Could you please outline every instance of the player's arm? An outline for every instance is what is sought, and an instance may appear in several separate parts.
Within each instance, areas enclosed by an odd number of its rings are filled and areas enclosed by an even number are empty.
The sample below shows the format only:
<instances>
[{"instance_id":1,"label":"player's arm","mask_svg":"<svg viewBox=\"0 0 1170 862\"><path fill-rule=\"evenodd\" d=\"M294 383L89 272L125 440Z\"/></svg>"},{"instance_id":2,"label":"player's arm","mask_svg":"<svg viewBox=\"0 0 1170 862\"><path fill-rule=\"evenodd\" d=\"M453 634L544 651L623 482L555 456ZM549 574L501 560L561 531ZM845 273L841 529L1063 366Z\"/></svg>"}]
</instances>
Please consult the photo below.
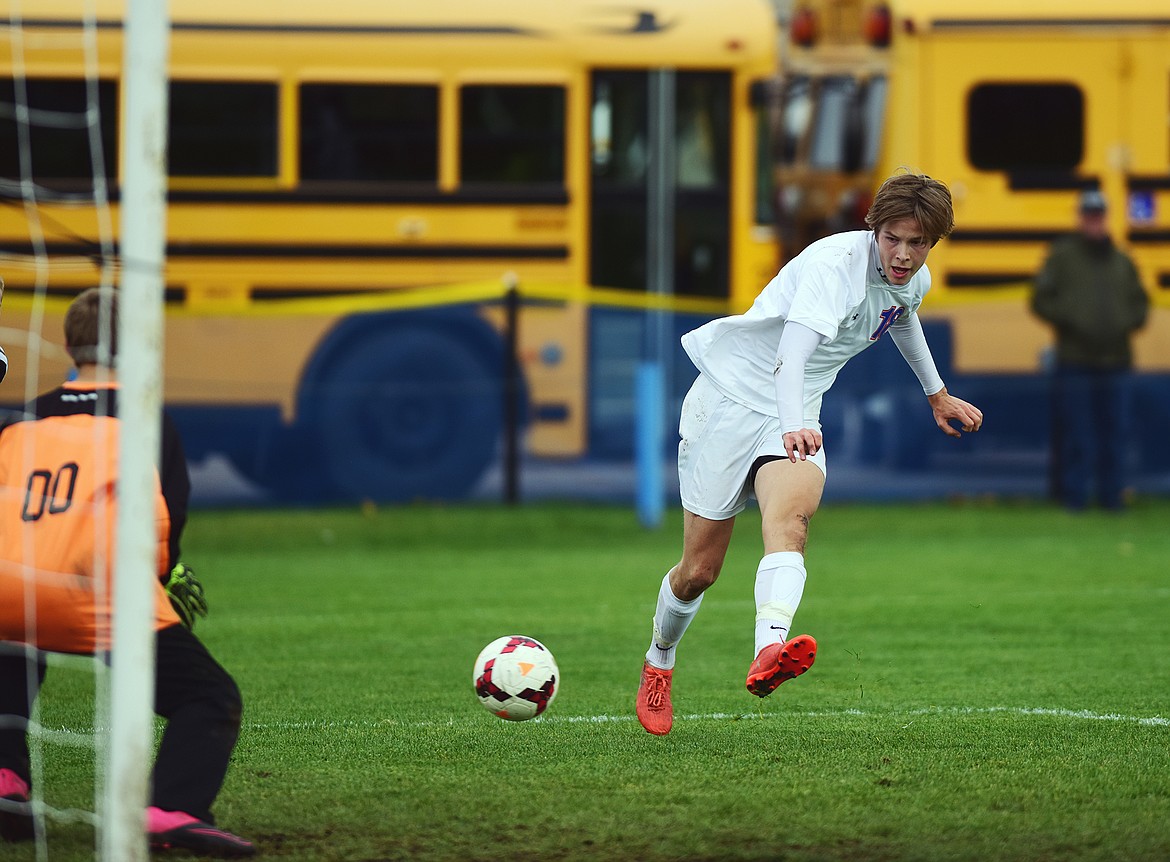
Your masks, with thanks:
<instances>
[{"instance_id":1,"label":"player's arm","mask_svg":"<svg viewBox=\"0 0 1170 862\"><path fill-rule=\"evenodd\" d=\"M179 559L181 535L186 522L190 492L190 480L185 454L177 427L168 413L164 411L161 418L161 455L159 472L161 489L169 517L169 532L167 538L168 570L159 576L174 609L187 629L193 629L198 618L208 616L208 607L203 586L196 577L193 570Z\"/></svg>"},{"instance_id":2,"label":"player's arm","mask_svg":"<svg viewBox=\"0 0 1170 862\"><path fill-rule=\"evenodd\" d=\"M790 461L804 460L820 450L823 440L821 433L817 430L804 427L804 381L807 362L813 351L824 341L824 336L810 328L794 321L790 321L785 324L779 344L773 376L776 393L778 413L786 452Z\"/></svg>"},{"instance_id":3,"label":"player's arm","mask_svg":"<svg viewBox=\"0 0 1170 862\"><path fill-rule=\"evenodd\" d=\"M189 472L182 440L177 427L168 412L164 410L161 417L161 456L159 466L161 490L169 516L170 526L168 537L168 567L172 568L179 564L181 553L181 538L187 519L191 488Z\"/></svg>"},{"instance_id":4,"label":"player's arm","mask_svg":"<svg viewBox=\"0 0 1170 862\"><path fill-rule=\"evenodd\" d=\"M942 431L950 436L959 437L961 432L950 424L956 420L964 431L972 432L980 429L982 422L982 413L974 406L949 394L938 372L917 314L912 313L902 317L891 328L890 333L903 357L915 373L930 404L936 424Z\"/></svg>"}]
</instances>

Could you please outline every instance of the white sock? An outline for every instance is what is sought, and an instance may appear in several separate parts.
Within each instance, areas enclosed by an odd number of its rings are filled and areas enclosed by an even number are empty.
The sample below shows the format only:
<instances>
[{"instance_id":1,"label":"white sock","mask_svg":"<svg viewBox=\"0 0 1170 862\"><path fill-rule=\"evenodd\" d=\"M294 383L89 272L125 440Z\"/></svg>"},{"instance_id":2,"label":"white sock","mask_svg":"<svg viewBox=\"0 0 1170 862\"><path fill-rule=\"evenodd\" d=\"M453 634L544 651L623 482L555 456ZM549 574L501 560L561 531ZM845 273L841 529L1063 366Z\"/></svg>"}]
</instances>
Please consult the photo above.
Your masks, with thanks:
<instances>
[{"instance_id":1,"label":"white sock","mask_svg":"<svg viewBox=\"0 0 1170 862\"><path fill-rule=\"evenodd\" d=\"M654 631L652 641L646 655L647 662L655 667L668 670L674 667L677 644L699 608L704 594L691 601L683 601L675 596L670 586L670 572L668 572L661 584L654 617Z\"/></svg>"},{"instance_id":2,"label":"white sock","mask_svg":"<svg viewBox=\"0 0 1170 862\"><path fill-rule=\"evenodd\" d=\"M756 656L767 645L786 642L795 613L801 600L806 578L803 555L797 552L777 552L763 556L757 571L755 585L755 599L757 609L755 631L755 652Z\"/></svg>"}]
</instances>

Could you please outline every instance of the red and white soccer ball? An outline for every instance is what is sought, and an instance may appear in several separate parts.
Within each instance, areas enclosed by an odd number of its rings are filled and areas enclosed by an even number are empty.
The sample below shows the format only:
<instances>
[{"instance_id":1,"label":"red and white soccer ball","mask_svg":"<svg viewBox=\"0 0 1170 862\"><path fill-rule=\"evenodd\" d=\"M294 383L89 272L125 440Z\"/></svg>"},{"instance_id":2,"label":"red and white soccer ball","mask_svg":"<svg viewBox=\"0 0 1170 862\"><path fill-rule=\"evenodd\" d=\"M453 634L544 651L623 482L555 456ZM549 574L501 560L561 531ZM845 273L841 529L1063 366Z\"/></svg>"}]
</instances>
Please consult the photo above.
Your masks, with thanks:
<instances>
[{"instance_id":1,"label":"red and white soccer ball","mask_svg":"<svg viewBox=\"0 0 1170 862\"><path fill-rule=\"evenodd\" d=\"M480 653L474 665L473 682L476 695L485 709L501 718L511 721L524 721L542 714L553 701L559 688L559 671L552 653L539 641L523 635L507 635L492 641Z\"/></svg>"}]
</instances>

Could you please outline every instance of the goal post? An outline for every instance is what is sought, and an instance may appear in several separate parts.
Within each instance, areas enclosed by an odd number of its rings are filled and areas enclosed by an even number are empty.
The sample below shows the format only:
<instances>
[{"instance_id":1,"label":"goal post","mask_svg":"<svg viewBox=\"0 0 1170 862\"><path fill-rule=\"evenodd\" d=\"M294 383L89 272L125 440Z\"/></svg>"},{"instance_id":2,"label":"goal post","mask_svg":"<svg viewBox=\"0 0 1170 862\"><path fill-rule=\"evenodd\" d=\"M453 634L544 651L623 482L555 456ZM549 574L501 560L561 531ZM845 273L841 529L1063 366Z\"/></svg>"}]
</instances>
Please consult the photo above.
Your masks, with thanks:
<instances>
[{"instance_id":1,"label":"goal post","mask_svg":"<svg viewBox=\"0 0 1170 862\"><path fill-rule=\"evenodd\" d=\"M166 0L128 0L124 22L123 77L125 88L123 179L121 189L120 237L119 406L120 425L117 533L110 687L110 735L106 751L101 858L107 862L138 862L149 858L144 823L153 748L154 654L153 595L156 564L155 466L160 452L166 193L167 64L169 45L169 14Z\"/></svg>"}]
</instances>

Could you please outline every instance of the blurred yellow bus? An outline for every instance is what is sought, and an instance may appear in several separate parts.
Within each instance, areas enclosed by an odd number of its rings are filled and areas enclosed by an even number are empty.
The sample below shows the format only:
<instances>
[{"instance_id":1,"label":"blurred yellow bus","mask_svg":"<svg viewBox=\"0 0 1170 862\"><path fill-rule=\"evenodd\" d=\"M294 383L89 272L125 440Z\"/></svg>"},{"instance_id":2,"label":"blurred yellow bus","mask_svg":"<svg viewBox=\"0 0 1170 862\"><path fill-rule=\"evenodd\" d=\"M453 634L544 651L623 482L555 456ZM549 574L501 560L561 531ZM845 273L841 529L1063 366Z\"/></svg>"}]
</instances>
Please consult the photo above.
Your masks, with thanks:
<instances>
[{"instance_id":1,"label":"blurred yellow bus","mask_svg":"<svg viewBox=\"0 0 1170 862\"><path fill-rule=\"evenodd\" d=\"M955 198L956 231L930 254L935 285L922 313L951 325L956 368L970 372L1011 373L1037 371L1050 335L1026 310L1029 284L1053 238L1074 228L1076 199L1081 189L1098 188L1109 198L1112 235L1134 255L1156 307L1135 348L1140 370L1170 371L1170 30L1170 6L1163 0L887 0L796 0L782 49L777 150L778 214L788 256L824 233L860 226L876 184L903 165L922 170L949 183Z\"/></svg>"},{"instance_id":2,"label":"blurred yellow bus","mask_svg":"<svg viewBox=\"0 0 1170 862\"><path fill-rule=\"evenodd\" d=\"M640 355L643 310L665 306L687 325L747 304L779 264L761 83L776 74L777 20L766 0L661 0L629 6L566 0L551 4L441 0L427 3L171 0L165 393L194 458L220 450L250 479L273 490L392 500L459 496L475 485L498 452L503 401L503 285L515 283L523 300L518 349L527 417L527 453L574 458L632 447L632 364ZM110 262L91 166L98 165L118 220L123 3L112 0L39 0L0 24L0 207L0 270L8 284L1 323L12 366L0 402L20 401L22 370L34 360L39 381L54 382L68 371L62 353L24 350L26 338L58 342L63 306ZM648 79L655 69L674 69L677 154L673 298L647 293ZM91 7L94 56L86 55L82 15ZM95 104L101 110L93 125L77 122Z\"/></svg>"}]
</instances>

